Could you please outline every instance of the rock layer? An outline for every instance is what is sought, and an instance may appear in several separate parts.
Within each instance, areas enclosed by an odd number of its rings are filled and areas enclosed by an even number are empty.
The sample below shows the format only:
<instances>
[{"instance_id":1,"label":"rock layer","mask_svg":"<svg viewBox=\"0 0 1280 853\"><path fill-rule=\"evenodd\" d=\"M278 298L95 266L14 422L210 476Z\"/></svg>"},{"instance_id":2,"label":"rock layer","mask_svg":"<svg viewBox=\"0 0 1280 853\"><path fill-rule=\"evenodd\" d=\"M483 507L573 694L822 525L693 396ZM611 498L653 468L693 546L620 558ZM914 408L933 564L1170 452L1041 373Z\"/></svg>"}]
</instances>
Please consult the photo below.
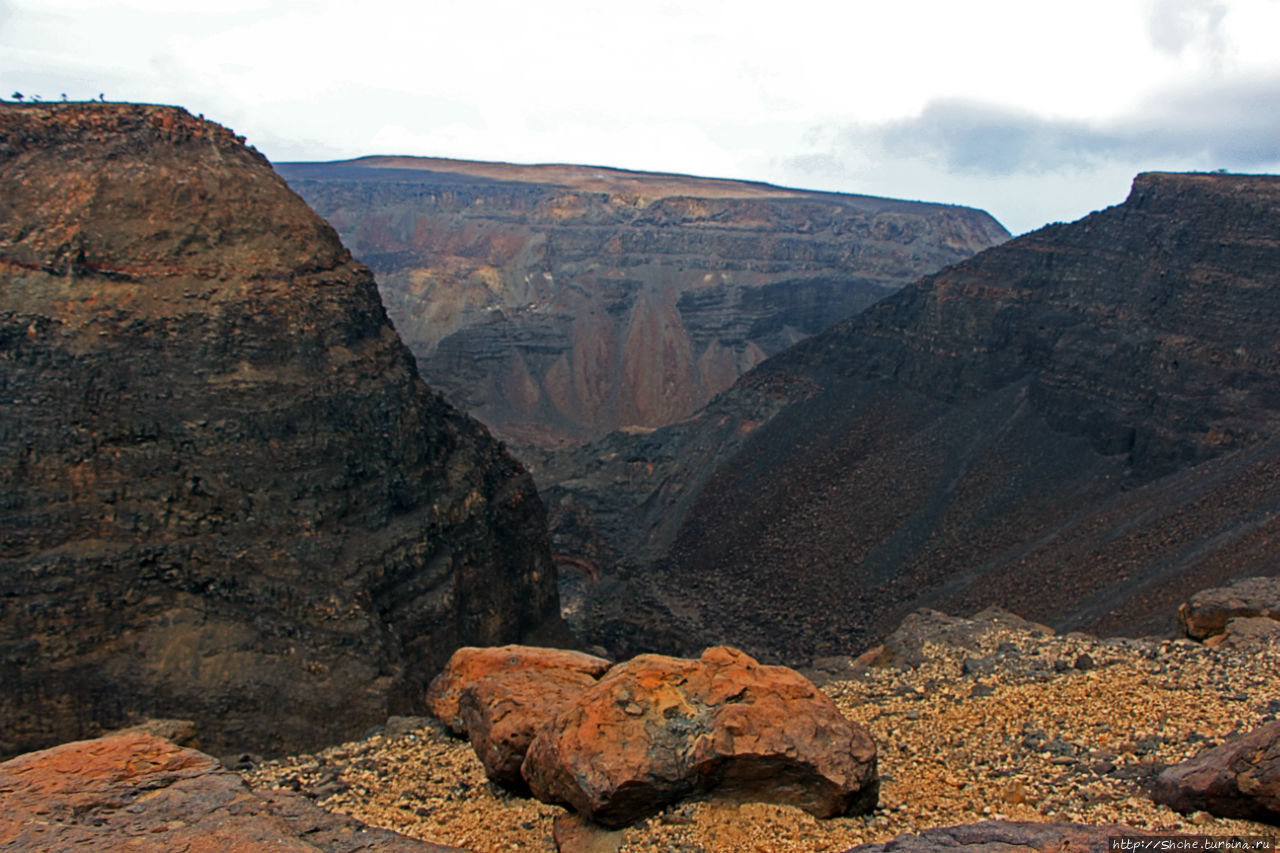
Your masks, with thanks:
<instances>
[{"instance_id":1,"label":"rock layer","mask_svg":"<svg viewBox=\"0 0 1280 853\"><path fill-rule=\"evenodd\" d=\"M857 311L915 278L1008 238L1007 232L984 212L950 206L787 189L760 184L577 166L526 166L406 157L371 157L347 162L279 164L280 172L342 235L355 254L373 268L390 314L429 382L512 443L545 446L584 441L622 427L651 428L682 419L768 355Z\"/></svg>"},{"instance_id":2,"label":"rock layer","mask_svg":"<svg viewBox=\"0 0 1280 853\"><path fill-rule=\"evenodd\" d=\"M1274 332L1280 316L1280 177L1146 174L1138 177L1125 204L1021 237L911 285L862 313L769 359L689 421L639 437L618 435L561 456L538 473L552 514L555 550L595 561L608 579L615 564L633 574L621 588L602 580L584 624L593 642L682 652L706 642L733 642L768 659L804 660L882 636L906 613L922 605L966 613L995 603L1056 628L1118 632L1171 632L1171 614L1193 591L1247 575L1274 575L1280 562L1280 352ZM654 615L636 619L636 599Z\"/></svg>"},{"instance_id":3,"label":"rock layer","mask_svg":"<svg viewBox=\"0 0 1280 853\"><path fill-rule=\"evenodd\" d=\"M173 108L112 104L0 105L0 580L0 754L11 754L154 715L193 719L204 749L271 753L320 746L418 705L426 680L459 644L513 641L558 621L555 573L546 541L544 512L527 473L480 427L427 390L383 311L372 277L260 155L227 130Z\"/></svg>"}]
</instances>

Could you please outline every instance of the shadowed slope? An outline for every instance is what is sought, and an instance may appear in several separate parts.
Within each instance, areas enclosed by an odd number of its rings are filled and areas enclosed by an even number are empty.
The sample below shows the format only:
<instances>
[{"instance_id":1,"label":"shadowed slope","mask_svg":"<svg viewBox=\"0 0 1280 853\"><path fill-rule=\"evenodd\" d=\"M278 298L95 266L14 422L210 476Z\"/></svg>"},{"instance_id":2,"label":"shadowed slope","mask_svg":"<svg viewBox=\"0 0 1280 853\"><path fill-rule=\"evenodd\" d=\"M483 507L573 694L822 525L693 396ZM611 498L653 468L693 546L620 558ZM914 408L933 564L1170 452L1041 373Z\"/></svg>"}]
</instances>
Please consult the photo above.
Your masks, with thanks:
<instances>
[{"instance_id":1,"label":"shadowed slope","mask_svg":"<svg viewBox=\"0 0 1280 853\"><path fill-rule=\"evenodd\" d=\"M641 547L642 560L668 569L654 595L679 602L684 633L742 643L756 652L791 658L847 650L888 629L908 610L925 603L952 611L996 603L1050 624L1137 632L1170 628L1177 603L1192 590L1244 574L1274 574L1280 502L1275 443L1280 405L1280 358L1275 333L1280 310L1280 180L1264 176L1140 175L1127 202L1072 224L1044 228L922 280L863 313L768 360L685 425L558 460L542 473L563 549L595 550L607 560ZM659 478L633 477L627 506L596 513L598 484L619 476L623 458L635 472L654 462Z\"/></svg>"},{"instance_id":2,"label":"shadowed slope","mask_svg":"<svg viewBox=\"0 0 1280 853\"><path fill-rule=\"evenodd\" d=\"M197 719L204 748L271 752L324 745L412 707L429 677L457 645L514 640L559 617L543 511L527 474L479 426L429 393L386 317L370 274L255 152L225 129L172 108L118 104L0 105L0 580L0 755L87 734L143 714Z\"/></svg>"}]
</instances>

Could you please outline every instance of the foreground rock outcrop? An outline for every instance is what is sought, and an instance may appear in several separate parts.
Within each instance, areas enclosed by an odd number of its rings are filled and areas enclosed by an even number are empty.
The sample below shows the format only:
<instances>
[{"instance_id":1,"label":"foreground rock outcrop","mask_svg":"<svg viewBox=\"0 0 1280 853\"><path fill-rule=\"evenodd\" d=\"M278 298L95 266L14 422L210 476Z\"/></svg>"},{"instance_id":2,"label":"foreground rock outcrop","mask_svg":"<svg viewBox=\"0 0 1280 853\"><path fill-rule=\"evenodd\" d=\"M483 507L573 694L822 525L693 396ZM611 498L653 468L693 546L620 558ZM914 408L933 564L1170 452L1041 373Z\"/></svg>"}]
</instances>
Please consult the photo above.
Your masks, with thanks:
<instances>
[{"instance_id":1,"label":"foreground rock outcrop","mask_svg":"<svg viewBox=\"0 0 1280 853\"><path fill-rule=\"evenodd\" d=\"M1104 639L1080 633L1053 634L1002 612L965 616L923 614L901 633L927 638L914 665L865 668L848 661L859 649L846 651L847 674L831 679L821 688L844 716L865 726L876 743L881 787L878 805L871 814L820 819L794 806L695 795L614 833L584 831L585 842L642 853L698 850L707 853L840 851L949 827L988 821L1126 828L1124 833L1191 834L1215 837L1273 835L1271 826L1202 812L1181 814L1150 799L1150 786L1161 771L1230 736L1274 722L1280 713L1280 654L1212 647L1188 640ZM264 763L248 772L255 785L301 791L325 806L381 826L477 849L515 849L553 853L557 839L571 844L585 824L566 819L567 812L489 783L472 747L425 719L412 729L400 727L311 755Z\"/></svg>"},{"instance_id":2,"label":"foreground rock outcrop","mask_svg":"<svg viewBox=\"0 0 1280 853\"><path fill-rule=\"evenodd\" d=\"M414 840L321 810L300 795L279 791L252 791L238 774L225 769L212 757L136 731L67 744L14 758L0 765L0 847L11 853L42 853L65 850L128 851L132 853L215 853L271 850L286 853L446 853L462 849Z\"/></svg>"},{"instance_id":3,"label":"foreground rock outcrop","mask_svg":"<svg viewBox=\"0 0 1280 853\"><path fill-rule=\"evenodd\" d=\"M1198 591L1178 609L1179 626L1185 635L1194 639L1204 640L1226 632L1229 623L1234 619L1257 618L1280 621L1280 577L1248 577L1224 587L1217 587Z\"/></svg>"},{"instance_id":4,"label":"foreground rock outcrop","mask_svg":"<svg viewBox=\"0 0 1280 853\"><path fill-rule=\"evenodd\" d=\"M953 206L789 189L760 184L582 166L532 166L406 157L368 157L346 162L277 164L280 171L376 273L389 315L415 355L426 380L513 444L547 447L581 442L621 427L659 427L687 416L768 355L864 308L911 280L1008 238L1008 233L985 212Z\"/></svg>"},{"instance_id":5,"label":"foreground rock outcrop","mask_svg":"<svg viewBox=\"0 0 1280 853\"><path fill-rule=\"evenodd\" d=\"M0 104L0 561L0 755L17 753L152 716L192 718L205 750L273 753L335 742L419 704L426 680L458 645L512 641L558 625L556 577L547 543L544 511L528 475L478 424L453 410L421 383L411 356L388 322L370 273L256 152L227 130L173 107L100 104Z\"/></svg>"},{"instance_id":6,"label":"foreground rock outcrop","mask_svg":"<svg viewBox=\"0 0 1280 853\"><path fill-rule=\"evenodd\" d=\"M720 647L706 650L697 661L648 654L615 666L596 684L541 728L531 743L521 771L535 796L544 801L569 804L584 816L605 826L622 827L691 794L711 791L716 797L789 804L823 818L869 811L876 806L878 787L875 746L864 729L843 717L833 703L798 673L782 667L765 667L735 649Z\"/></svg>"},{"instance_id":7,"label":"foreground rock outcrop","mask_svg":"<svg viewBox=\"0 0 1280 853\"><path fill-rule=\"evenodd\" d=\"M906 834L887 842L856 846L847 853L932 853L939 850L955 850L964 853L1008 853L1013 850L1023 853L1106 853L1111 850L1110 839L1123 836L1138 838L1151 833L1127 827L1053 823L998 821L984 821L979 823L929 829L919 833Z\"/></svg>"},{"instance_id":8,"label":"foreground rock outcrop","mask_svg":"<svg viewBox=\"0 0 1280 853\"><path fill-rule=\"evenodd\" d=\"M601 575L580 620L588 639L620 655L648 649L681 653L715 642L729 642L770 661L799 662L881 638L916 607L969 613L994 603L1058 630L1171 634L1176 607L1195 591L1247 576L1274 576L1280 561L1280 274L1280 177L1144 173L1125 202L1071 224L1048 226L922 279L856 316L769 358L691 419L641 436L616 434L560 456L537 472L553 521L554 550L593 561Z\"/></svg>"},{"instance_id":9,"label":"foreground rock outcrop","mask_svg":"<svg viewBox=\"0 0 1280 853\"><path fill-rule=\"evenodd\" d=\"M1218 815L1280 824L1280 720L1230 739L1164 771L1155 782L1153 796L1157 801L1183 812L1202 810Z\"/></svg>"}]
</instances>

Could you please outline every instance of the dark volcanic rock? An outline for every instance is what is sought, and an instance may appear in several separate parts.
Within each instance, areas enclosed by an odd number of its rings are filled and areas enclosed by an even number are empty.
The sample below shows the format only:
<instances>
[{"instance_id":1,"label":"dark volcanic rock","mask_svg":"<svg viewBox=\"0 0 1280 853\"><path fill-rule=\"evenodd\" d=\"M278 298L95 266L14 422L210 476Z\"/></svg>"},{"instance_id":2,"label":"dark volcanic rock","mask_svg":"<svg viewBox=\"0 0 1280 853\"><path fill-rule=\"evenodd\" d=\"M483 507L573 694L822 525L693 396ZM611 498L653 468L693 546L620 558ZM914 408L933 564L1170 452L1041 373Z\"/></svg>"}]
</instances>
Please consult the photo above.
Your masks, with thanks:
<instances>
[{"instance_id":1,"label":"dark volcanic rock","mask_svg":"<svg viewBox=\"0 0 1280 853\"><path fill-rule=\"evenodd\" d=\"M526 473L485 431L428 391L386 317L370 274L257 154L225 129L172 108L115 104L5 105L0 110L0 632L0 754L10 754L157 715L191 718L204 749L269 753L318 747L419 706L427 679L459 644L513 641L559 621L543 508Z\"/></svg>"},{"instance_id":2,"label":"dark volcanic rock","mask_svg":"<svg viewBox=\"0 0 1280 853\"><path fill-rule=\"evenodd\" d=\"M794 670L762 665L736 649L719 647L707 649L697 661L647 654L615 666L595 685L539 730L528 750L522 772L535 796L546 802L565 803L592 820L610 827L624 826L688 795L703 792L726 798L790 804L822 817L870 811L878 802L876 749L865 729L842 716L834 703Z\"/></svg>"},{"instance_id":3,"label":"dark volcanic rock","mask_svg":"<svg viewBox=\"0 0 1280 853\"><path fill-rule=\"evenodd\" d=\"M1243 617L1261 617L1280 621L1280 577L1252 577L1239 580L1229 586L1200 590L1178 609L1179 626L1187 636L1202 640L1224 632L1230 620Z\"/></svg>"},{"instance_id":4,"label":"dark volcanic rock","mask_svg":"<svg viewBox=\"0 0 1280 853\"><path fill-rule=\"evenodd\" d=\"M0 847L11 853L90 849L100 851L219 853L226 851L272 850L299 853L444 853L460 849L406 838L390 831L367 827L354 819L322 811L301 795L279 791L251 791L240 777L206 755L139 731L66 744L15 758L0 765Z\"/></svg>"},{"instance_id":5,"label":"dark volcanic rock","mask_svg":"<svg viewBox=\"0 0 1280 853\"><path fill-rule=\"evenodd\" d=\"M768 659L799 660L848 651L887 633L907 613L921 606L967 613L994 603L1056 628L1131 633L1171 633L1175 608L1196 590L1248 575L1274 575L1280 565L1280 232L1280 177L1144 174L1125 203L1067 225L1055 225L1016 239L909 286L864 312L765 361L690 420L637 438L618 434L559 457L537 473L552 516L554 550L594 560L608 580L615 562L630 573L615 590L603 579L582 620L590 642L608 643L627 599L650 602L652 626L628 625L630 647L660 648L676 628L688 642L732 642Z\"/></svg>"},{"instance_id":6,"label":"dark volcanic rock","mask_svg":"<svg viewBox=\"0 0 1280 853\"><path fill-rule=\"evenodd\" d=\"M1109 849L1109 838L1120 836L1146 836L1152 833L1125 827L1007 821L985 821L979 823L929 829L919 833L903 835L884 843L859 845L845 853L933 853L940 850L955 850L964 853L1008 853L1015 850L1021 853L1106 853Z\"/></svg>"},{"instance_id":7,"label":"dark volcanic rock","mask_svg":"<svg viewBox=\"0 0 1280 853\"><path fill-rule=\"evenodd\" d=\"M578 166L531 166L401 157L372 157L348 162L279 164L280 171L375 272L391 319L417 357L425 379L510 442L544 446L580 442L622 427L656 427L684 418L765 357L861 309L915 278L1008 238L1007 232L982 211L943 205L804 191L742 182Z\"/></svg>"},{"instance_id":8,"label":"dark volcanic rock","mask_svg":"<svg viewBox=\"0 0 1280 853\"><path fill-rule=\"evenodd\" d=\"M1218 815L1280 824L1280 720L1226 741L1162 772L1154 784L1153 798L1182 812L1201 810Z\"/></svg>"}]
</instances>

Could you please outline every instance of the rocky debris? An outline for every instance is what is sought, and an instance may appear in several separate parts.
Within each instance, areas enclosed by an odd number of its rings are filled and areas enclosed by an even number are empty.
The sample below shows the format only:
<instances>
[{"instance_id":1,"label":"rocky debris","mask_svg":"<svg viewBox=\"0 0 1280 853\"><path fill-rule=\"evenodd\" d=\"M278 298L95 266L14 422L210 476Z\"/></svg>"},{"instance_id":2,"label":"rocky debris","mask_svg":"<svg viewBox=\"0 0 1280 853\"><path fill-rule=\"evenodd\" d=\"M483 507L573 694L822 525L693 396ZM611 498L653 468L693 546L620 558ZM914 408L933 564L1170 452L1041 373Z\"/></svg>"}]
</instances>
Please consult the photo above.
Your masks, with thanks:
<instances>
[{"instance_id":1,"label":"rocky debris","mask_svg":"<svg viewBox=\"0 0 1280 853\"><path fill-rule=\"evenodd\" d=\"M689 419L642 435L613 435L567 454L536 473L553 519L555 551L620 560L641 595L658 599L653 623L628 626L631 645L662 652L672 624L689 634L684 644L729 642L766 661L790 664L840 653L888 634L906 614L923 606L964 614L995 603L1061 631L1171 635L1176 607L1196 590L1274 571L1280 557L1280 440L1274 395L1280 379L1274 331L1280 316L1280 176L1142 174L1125 202L1074 222L1023 235L909 285L870 308L771 357ZM584 640L609 647L590 604L584 608ZM631 591L607 586L607 568L598 587L624 603Z\"/></svg>"},{"instance_id":2,"label":"rocky debris","mask_svg":"<svg viewBox=\"0 0 1280 853\"><path fill-rule=\"evenodd\" d=\"M507 670L488 675L471 684L463 691L460 703L461 715L468 737L489 778L497 783L525 789L521 768L530 744L539 730L596 684L596 677L586 672L556 668Z\"/></svg>"},{"instance_id":3,"label":"rocky debris","mask_svg":"<svg viewBox=\"0 0 1280 853\"><path fill-rule=\"evenodd\" d=\"M537 732L521 770L534 795L543 801L569 804L587 818L610 827L625 826L691 794L710 792L719 797L789 804L823 817L868 811L875 806L877 793L876 750L867 732L844 717L828 698L792 669L764 666L734 648L708 648L697 661L646 654L613 667L598 683Z\"/></svg>"},{"instance_id":4,"label":"rocky debris","mask_svg":"<svg viewBox=\"0 0 1280 853\"><path fill-rule=\"evenodd\" d=\"M486 431L429 392L386 316L369 270L352 259L333 231L276 175L263 157L226 129L171 107L97 103L31 104L0 104L0 468L0 579L0 757L160 716L192 719L203 748L218 754L298 751L352 737L393 714L417 709L428 678L457 646L527 640L561 625L544 511L529 475Z\"/></svg>"},{"instance_id":5,"label":"rocky debris","mask_svg":"<svg viewBox=\"0 0 1280 853\"><path fill-rule=\"evenodd\" d=\"M239 775L222 767L216 759L138 730L67 744L14 758L0 765L0 847L11 853L80 849L107 851L215 853L221 851L278 850L293 853L443 853L460 849L416 840L321 810L299 795L278 791L254 792Z\"/></svg>"},{"instance_id":6,"label":"rocky debris","mask_svg":"<svg viewBox=\"0 0 1280 853\"><path fill-rule=\"evenodd\" d=\"M1153 798L1183 812L1202 810L1218 815L1280 824L1280 720L1228 740L1162 772L1154 783Z\"/></svg>"},{"instance_id":7,"label":"rocky debris","mask_svg":"<svg viewBox=\"0 0 1280 853\"><path fill-rule=\"evenodd\" d=\"M773 352L860 310L910 281L1008 238L1008 233L985 212L953 206L788 189L758 184L577 166L519 166L426 158L371 157L342 163L289 163L276 167L375 272L390 316L416 356L425 379L512 444L552 447L600 436L613 429L658 426L682 419Z\"/></svg>"},{"instance_id":8,"label":"rocky debris","mask_svg":"<svg viewBox=\"0 0 1280 853\"><path fill-rule=\"evenodd\" d=\"M588 675L593 679L598 678L613 665L609 660L578 651L509 644L496 647L462 647L453 653L444 667L432 680L426 692L426 705L431 714L441 721L456 735L466 736L467 728L461 712L461 701L464 690L489 675L525 670L560 670Z\"/></svg>"},{"instance_id":9,"label":"rocky debris","mask_svg":"<svg viewBox=\"0 0 1280 853\"><path fill-rule=\"evenodd\" d=\"M1037 639L1054 635L1054 631L1045 625L1031 622L998 607L988 607L968 618L956 617L938 611L925 608L908 615L884 642L859 656L857 662L867 666L915 667L932 657L932 647L940 646L978 652L984 639L998 632L1011 632ZM989 656L966 657L965 666L973 670L993 671L997 661Z\"/></svg>"},{"instance_id":10,"label":"rocky debris","mask_svg":"<svg viewBox=\"0 0 1280 853\"><path fill-rule=\"evenodd\" d=\"M1280 577L1264 577L1260 576L1241 579L1227 586L1200 590L1180 607L1178 613L1179 627L1186 636L1201 640L1225 633L1230 620L1240 618L1263 618L1280 621Z\"/></svg>"},{"instance_id":11,"label":"rocky debris","mask_svg":"<svg viewBox=\"0 0 1280 853\"><path fill-rule=\"evenodd\" d=\"M904 835L884 843L859 845L846 853L932 853L939 850L955 850L967 853L1007 853L1012 850L1028 853L1106 853L1111 849L1109 839L1122 836L1145 836L1151 834L1126 827L1018 821L984 821L979 823L929 829L922 832Z\"/></svg>"},{"instance_id":12,"label":"rocky debris","mask_svg":"<svg viewBox=\"0 0 1280 853\"><path fill-rule=\"evenodd\" d=\"M1257 835L1275 831L1261 824L1199 812L1183 815L1151 800L1148 786L1160 772L1236 731L1248 731L1280 716L1274 685L1280 682L1280 658L1184 641L1101 639L1077 633L1041 637L1002 628L981 636L978 649L931 644L928 658L915 668L887 667L864 670L854 680L829 682L823 689L845 716L866 726L877 745L882 794L874 813L821 820L792 806L694 797L620 830L627 853L741 853L831 853L937 827L996 820L1117 825L1164 834ZM247 773L254 785L312 792L318 780L333 776L343 786L317 797L321 805L400 832L484 850L554 851L553 821L565 811L490 784L472 749L435 724L393 740L380 735L313 755L268 762ZM1001 663L989 673L964 673L964 660L995 656ZM1091 669L1071 665L1084 655L1094 660Z\"/></svg>"}]
</instances>

